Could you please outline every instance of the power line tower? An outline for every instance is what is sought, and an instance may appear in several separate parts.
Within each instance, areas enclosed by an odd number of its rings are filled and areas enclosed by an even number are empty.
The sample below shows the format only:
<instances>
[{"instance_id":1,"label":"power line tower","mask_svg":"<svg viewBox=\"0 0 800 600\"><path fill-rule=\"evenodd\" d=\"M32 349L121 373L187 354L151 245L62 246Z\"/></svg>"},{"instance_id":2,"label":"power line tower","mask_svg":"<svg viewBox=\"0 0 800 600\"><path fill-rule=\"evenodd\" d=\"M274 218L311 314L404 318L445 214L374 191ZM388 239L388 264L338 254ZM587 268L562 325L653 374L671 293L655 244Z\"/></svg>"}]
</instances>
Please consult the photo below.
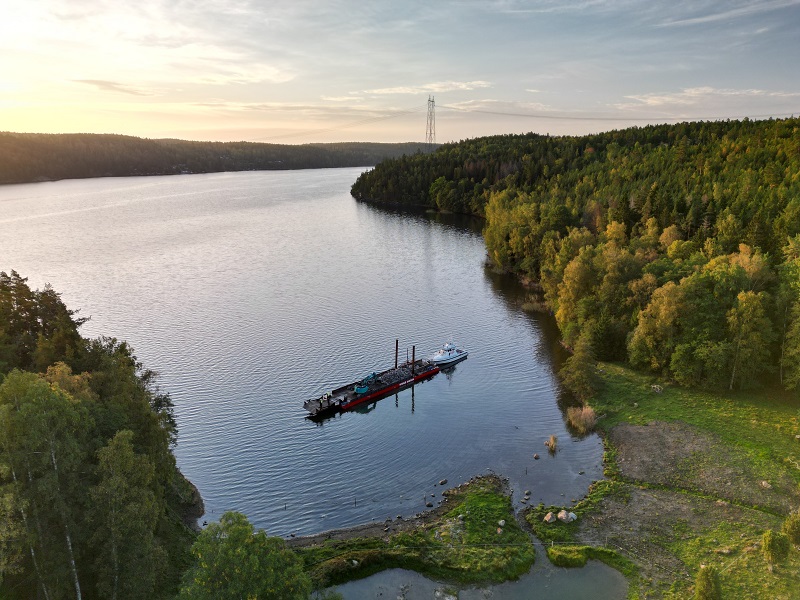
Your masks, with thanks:
<instances>
[{"instance_id":1,"label":"power line tower","mask_svg":"<svg viewBox=\"0 0 800 600\"><path fill-rule=\"evenodd\" d=\"M428 100L427 111L426 139L426 143L431 150L434 143L436 143L435 122L435 102L433 97L429 96Z\"/></svg>"}]
</instances>

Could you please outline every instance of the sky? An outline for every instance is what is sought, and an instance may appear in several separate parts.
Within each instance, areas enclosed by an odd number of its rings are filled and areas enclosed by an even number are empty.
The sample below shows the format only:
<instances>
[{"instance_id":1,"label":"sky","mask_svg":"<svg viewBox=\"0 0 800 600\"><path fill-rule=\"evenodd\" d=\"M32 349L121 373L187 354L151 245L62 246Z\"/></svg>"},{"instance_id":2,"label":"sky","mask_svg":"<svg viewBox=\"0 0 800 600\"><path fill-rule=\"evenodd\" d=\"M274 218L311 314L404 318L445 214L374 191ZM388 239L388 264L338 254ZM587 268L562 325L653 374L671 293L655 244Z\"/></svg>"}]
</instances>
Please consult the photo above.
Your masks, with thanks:
<instances>
[{"instance_id":1,"label":"sky","mask_svg":"<svg viewBox=\"0 0 800 600\"><path fill-rule=\"evenodd\" d=\"M800 0L481 0L477 1L337 0L0 0L0 131L59 133L115 133L153 138L288 143L351 141L396 142L425 140L429 96L435 101L435 141L446 142L487 135L530 132L555 135L585 134L650 123L800 115Z\"/></svg>"}]
</instances>

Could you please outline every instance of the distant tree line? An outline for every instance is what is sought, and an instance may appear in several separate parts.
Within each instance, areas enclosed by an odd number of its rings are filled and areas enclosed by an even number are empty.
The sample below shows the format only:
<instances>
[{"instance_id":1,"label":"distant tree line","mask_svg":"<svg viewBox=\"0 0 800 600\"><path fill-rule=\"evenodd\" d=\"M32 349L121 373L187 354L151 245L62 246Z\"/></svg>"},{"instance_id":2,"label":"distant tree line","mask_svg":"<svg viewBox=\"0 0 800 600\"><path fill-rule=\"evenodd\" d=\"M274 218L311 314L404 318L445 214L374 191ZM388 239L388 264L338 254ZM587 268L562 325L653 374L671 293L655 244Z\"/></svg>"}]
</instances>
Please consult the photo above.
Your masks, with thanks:
<instances>
[{"instance_id":1,"label":"distant tree line","mask_svg":"<svg viewBox=\"0 0 800 600\"><path fill-rule=\"evenodd\" d=\"M480 138L442 146L433 154L400 157L382 162L355 182L351 191L357 199L396 204L413 204L486 217L484 236L492 262L540 284L546 305L554 313L566 345L581 349L582 363L590 365L593 359L624 360L641 369L664 375L684 385L721 389L738 389L774 382L795 390L800 389L800 119L704 122L651 126L578 137L553 137L534 134Z\"/></svg>"},{"instance_id":2,"label":"distant tree line","mask_svg":"<svg viewBox=\"0 0 800 600\"><path fill-rule=\"evenodd\" d=\"M362 143L354 142L323 144L288 145L244 142L201 142L170 139L148 139L119 135L91 134L39 134L0 132L0 184L34 182L76 178L240 171L372 166L384 159L427 151L427 145L420 143Z\"/></svg>"},{"instance_id":3,"label":"distant tree line","mask_svg":"<svg viewBox=\"0 0 800 600\"><path fill-rule=\"evenodd\" d=\"M25 279L14 272L0 272L0 597L14 599L106 598L110 599L175 597L183 571L191 564L190 548L195 536L182 519L200 502L195 488L178 472L172 450L177 434L171 399L157 388L154 373L143 368L127 344L112 338L86 339L77 331L85 319L78 318L49 286L42 290L31 290Z\"/></svg>"}]
</instances>

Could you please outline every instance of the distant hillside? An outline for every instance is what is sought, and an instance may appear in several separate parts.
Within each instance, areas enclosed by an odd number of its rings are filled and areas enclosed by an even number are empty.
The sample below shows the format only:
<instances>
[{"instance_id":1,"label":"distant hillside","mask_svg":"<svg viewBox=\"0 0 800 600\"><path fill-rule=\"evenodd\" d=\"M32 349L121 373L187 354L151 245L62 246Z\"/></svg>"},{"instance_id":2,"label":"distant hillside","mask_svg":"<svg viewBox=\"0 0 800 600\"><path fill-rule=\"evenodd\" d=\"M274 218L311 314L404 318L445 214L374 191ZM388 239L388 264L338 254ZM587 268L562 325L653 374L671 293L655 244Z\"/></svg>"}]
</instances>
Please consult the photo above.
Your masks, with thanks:
<instances>
[{"instance_id":1,"label":"distant hillside","mask_svg":"<svg viewBox=\"0 0 800 600\"><path fill-rule=\"evenodd\" d=\"M326 144L287 145L244 142L199 142L169 139L147 139L113 134L39 134L0 132L0 184L34 182L64 179L116 176L158 175L254 170L271 170L371 166L383 160L426 151L428 147L422 143L402 143L392 144L351 142Z\"/></svg>"}]
</instances>

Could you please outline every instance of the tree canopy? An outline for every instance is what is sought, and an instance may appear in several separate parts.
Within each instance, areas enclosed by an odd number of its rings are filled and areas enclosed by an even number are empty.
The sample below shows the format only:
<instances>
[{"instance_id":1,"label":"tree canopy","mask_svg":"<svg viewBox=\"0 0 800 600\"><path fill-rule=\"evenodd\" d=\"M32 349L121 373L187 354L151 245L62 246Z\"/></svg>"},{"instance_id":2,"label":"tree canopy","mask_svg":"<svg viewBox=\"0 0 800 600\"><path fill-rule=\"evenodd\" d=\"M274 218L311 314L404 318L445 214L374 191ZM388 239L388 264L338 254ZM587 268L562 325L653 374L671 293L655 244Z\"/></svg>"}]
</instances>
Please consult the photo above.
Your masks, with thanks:
<instances>
[{"instance_id":1,"label":"tree canopy","mask_svg":"<svg viewBox=\"0 0 800 600\"><path fill-rule=\"evenodd\" d=\"M309 597L312 587L311 580L304 571L301 559L293 552L285 548L285 543L282 539L268 536L263 530L255 531L245 516L237 512L225 512L217 523L212 523L200 533L191 550L196 562L184 576L180 597L189 600L251 600L302 600Z\"/></svg>"},{"instance_id":2,"label":"tree canopy","mask_svg":"<svg viewBox=\"0 0 800 600\"><path fill-rule=\"evenodd\" d=\"M172 450L177 431L170 398L156 389L154 373L143 369L128 345L112 338L86 339L78 331L84 320L76 317L49 286L40 291L30 289L25 279L15 272L0 274L0 596L7 598L113 598L172 597L188 561L193 533L179 517L195 497L193 489L177 470Z\"/></svg>"},{"instance_id":3,"label":"tree canopy","mask_svg":"<svg viewBox=\"0 0 800 600\"><path fill-rule=\"evenodd\" d=\"M480 138L444 145L430 155L407 156L384 161L355 181L351 193L359 200L396 204L413 204L485 216L484 235L489 256L496 265L541 283L545 301L557 320L565 342L573 347L582 336L599 360L626 360L640 368L665 375L685 385L734 390L776 381L792 390L800 387L800 119L754 121L742 120L637 127L587 136L552 137L534 134Z\"/></svg>"}]
</instances>

